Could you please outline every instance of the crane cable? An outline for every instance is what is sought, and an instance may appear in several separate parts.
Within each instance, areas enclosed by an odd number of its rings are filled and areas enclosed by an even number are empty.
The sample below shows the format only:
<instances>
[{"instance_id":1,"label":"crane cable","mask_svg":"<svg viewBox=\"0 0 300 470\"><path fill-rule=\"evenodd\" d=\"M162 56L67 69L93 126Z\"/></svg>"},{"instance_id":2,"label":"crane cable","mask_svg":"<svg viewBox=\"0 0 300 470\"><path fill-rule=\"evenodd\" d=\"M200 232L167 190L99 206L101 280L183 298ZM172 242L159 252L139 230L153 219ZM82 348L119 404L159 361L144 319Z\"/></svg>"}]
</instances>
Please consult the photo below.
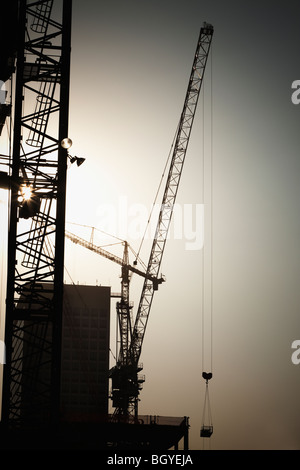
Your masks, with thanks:
<instances>
[{"instance_id":1,"label":"crane cable","mask_svg":"<svg viewBox=\"0 0 300 470\"><path fill-rule=\"evenodd\" d=\"M172 143L166 162L163 171L155 196L150 213L148 218L143 236L138 250L136 256L136 260L139 258L140 252L142 248L150 222L152 217L153 211L155 207L159 193L163 182L168 165L169 162L172 154L178 131L180 123L180 121L179 120L177 127Z\"/></svg>"},{"instance_id":2,"label":"crane cable","mask_svg":"<svg viewBox=\"0 0 300 470\"><path fill-rule=\"evenodd\" d=\"M211 68L210 79L210 146L209 159L207 166L205 156L206 152L205 127L205 96L203 88L203 100L202 133L203 137L202 154L202 199L204 204L206 198L206 194L208 193L210 208L208 215L209 221L209 235L207 239L209 242L208 250L203 247L202 260L202 377L206 382L204 403L202 419L202 425L200 433L200 437L210 437L213 431L211 407L210 403L209 394L208 383L211 379L213 375L213 291L213 198L213 91L213 73L212 52L211 50L210 61ZM209 267L209 286L205 283L207 267L205 261L205 254L207 254ZM207 192L205 185L205 177L206 171L210 176L209 187ZM210 342L210 348L206 352L206 340ZM205 366L210 367L210 372L205 372ZM209 340L205 337L209 332ZM206 320L209 324L207 328Z\"/></svg>"}]
</instances>

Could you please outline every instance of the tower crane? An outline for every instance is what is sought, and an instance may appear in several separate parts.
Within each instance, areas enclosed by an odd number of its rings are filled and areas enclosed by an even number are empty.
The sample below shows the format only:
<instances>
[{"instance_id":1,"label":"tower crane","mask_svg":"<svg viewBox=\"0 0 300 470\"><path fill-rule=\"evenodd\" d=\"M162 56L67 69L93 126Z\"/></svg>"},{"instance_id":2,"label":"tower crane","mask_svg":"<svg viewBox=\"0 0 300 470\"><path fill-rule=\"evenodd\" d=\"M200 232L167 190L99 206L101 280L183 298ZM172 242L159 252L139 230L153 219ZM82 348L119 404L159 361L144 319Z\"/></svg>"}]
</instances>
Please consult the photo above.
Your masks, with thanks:
<instances>
[{"instance_id":1,"label":"tower crane","mask_svg":"<svg viewBox=\"0 0 300 470\"><path fill-rule=\"evenodd\" d=\"M12 84L12 107L13 125L8 133L12 150L8 158L10 172L6 175L7 187L9 191L9 209L5 328L6 362L3 373L1 429L6 429L1 438L16 430L21 431L20 440L30 431L42 434L41 430L53 428L59 424L60 395L61 347L63 300L64 238L66 189L68 152L61 142L68 137L72 15L72 0L55 1L51 0L13 0L2 4L12 40L1 41L1 56L0 79L10 79ZM51 239L55 242L52 253L47 252L46 248ZM41 295L40 283L45 283L46 288Z\"/></svg>"},{"instance_id":2,"label":"tower crane","mask_svg":"<svg viewBox=\"0 0 300 470\"><path fill-rule=\"evenodd\" d=\"M124 250L123 259L96 245L93 241L88 241L68 231L65 231L65 237L72 241L73 243L78 244L120 265L121 267L121 300L117 304L117 317L119 322L120 340L119 362L123 364L127 363L129 347L132 332L131 315L131 307L129 299L129 286L132 272L147 279L153 286L153 290L158 290L158 286L166 280L162 275L160 278L152 276L150 273L142 271L135 266L129 265L128 242L123 240Z\"/></svg>"},{"instance_id":3,"label":"tower crane","mask_svg":"<svg viewBox=\"0 0 300 470\"><path fill-rule=\"evenodd\" d=\"M129 264L128 251L128 241L123 241L124 247L124 252L123 259L105 250L101 247L96 245L92 242L89 242L82 238L70 232L65 231L65 237L69 239L74 243L83 246L92 251L118 264L130 272L135 273L147 279L153 283L153 289L158 291L158 285L165 281L163 275L159 278L150 274L152 273L144 272L133 266ZM124 294L124 299L127 298L127 294ZM123 278L128 277L126 276L122 276Z\"/></svg>"},{"instance_id":4,"label":"tower crane","mask_svg":"<svg viewBox=\"0 0 300 470\"><path fill-rule=\"evenodd\" d=\"M143 369L139 362L140 356L155 290L153 280L158 278L174 206L180 181L198 101L214 30L212 25L205 22L201 28L184 103L175 139L174 147L165 188L160 209L159 217L150 255L136 317L132 330L131 341L128 349L121 351L123 356L119 358L115 367L111 369L112 387L112 398L115 409L114 415L116 419L125 421L136 420L138 416L138 399L141 381L138 374Z\"/></svg>"}]
</instances>

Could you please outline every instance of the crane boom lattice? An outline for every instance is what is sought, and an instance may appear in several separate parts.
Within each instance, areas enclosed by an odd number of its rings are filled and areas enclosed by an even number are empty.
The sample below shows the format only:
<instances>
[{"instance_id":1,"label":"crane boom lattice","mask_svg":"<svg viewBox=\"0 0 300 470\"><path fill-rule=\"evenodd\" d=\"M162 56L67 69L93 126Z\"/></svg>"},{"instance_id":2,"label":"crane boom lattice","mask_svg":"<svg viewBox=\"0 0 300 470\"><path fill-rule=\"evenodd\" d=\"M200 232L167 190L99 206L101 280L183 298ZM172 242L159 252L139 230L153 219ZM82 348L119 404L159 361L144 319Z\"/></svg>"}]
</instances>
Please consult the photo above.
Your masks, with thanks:
<instances>
[{"instance_id":1,"label":"crane boom lattice","mask_svg":"<svg viewBox=\"0 0 300 470\"><path fill-rule=\"evenodd\" d=\"M160 210L158 223L154 240L152 246L147 271L152 276L157 277L159 272L173 211L181 176L195 114L207 60L212 38L213 30L212 26L205 23L201 29L185 100L178 128L168 176ZM134 363L138 362L153 297L154 290L152 285L145 279L134 327L131 348L132 359Z\"/></svg>"}]
</instances>

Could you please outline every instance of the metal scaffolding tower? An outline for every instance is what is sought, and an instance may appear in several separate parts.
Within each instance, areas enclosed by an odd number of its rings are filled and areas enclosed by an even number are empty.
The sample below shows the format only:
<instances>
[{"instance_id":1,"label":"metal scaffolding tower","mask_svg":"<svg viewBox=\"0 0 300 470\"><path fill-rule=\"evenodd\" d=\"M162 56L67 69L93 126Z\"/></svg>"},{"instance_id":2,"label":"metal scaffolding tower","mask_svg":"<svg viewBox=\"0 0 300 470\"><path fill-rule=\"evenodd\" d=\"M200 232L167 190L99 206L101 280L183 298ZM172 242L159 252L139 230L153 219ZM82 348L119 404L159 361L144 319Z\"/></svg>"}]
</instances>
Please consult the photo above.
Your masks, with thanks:
<instances>
[{"instance_id":1,"label":"metal scaffolding tower","mask_svg":"<svg viewBox=\"0 0 300 470\"><path fill-rule=\"evenodd\" d=\"M6 363L4 369L2 407L2 424L6 429L37 430L57 425L59 416L61 345L63 288L66 175L68 155L67 149L62 147L61 141L68 136L69 91L72 0L52 0L40 1L18 0L18 36L14 98L13 151L11 162L7 288L5 329Z\"/></svg>"}]
</instances>

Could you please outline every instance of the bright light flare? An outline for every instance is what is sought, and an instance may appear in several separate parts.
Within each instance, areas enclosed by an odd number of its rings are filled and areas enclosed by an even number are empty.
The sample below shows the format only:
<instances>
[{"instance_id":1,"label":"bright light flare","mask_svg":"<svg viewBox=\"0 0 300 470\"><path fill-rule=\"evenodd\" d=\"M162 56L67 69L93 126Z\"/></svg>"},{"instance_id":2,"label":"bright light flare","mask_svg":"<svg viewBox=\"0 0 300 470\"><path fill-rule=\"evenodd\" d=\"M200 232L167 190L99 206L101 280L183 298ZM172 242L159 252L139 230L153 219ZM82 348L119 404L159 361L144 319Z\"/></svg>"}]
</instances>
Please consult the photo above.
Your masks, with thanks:
<instances>
[{"instance_id":1,"label":"bright light flare","mask_svg":"<svg viewBox=\"0 0 300 470\"><path fill-rule=\"evenodd\" d=\"M32 196L32 190L30 186L22 186L20 189L20 195L18 199L19 199L19 202L26 201L30 200Z\"/></svg>"}]
</instances>

